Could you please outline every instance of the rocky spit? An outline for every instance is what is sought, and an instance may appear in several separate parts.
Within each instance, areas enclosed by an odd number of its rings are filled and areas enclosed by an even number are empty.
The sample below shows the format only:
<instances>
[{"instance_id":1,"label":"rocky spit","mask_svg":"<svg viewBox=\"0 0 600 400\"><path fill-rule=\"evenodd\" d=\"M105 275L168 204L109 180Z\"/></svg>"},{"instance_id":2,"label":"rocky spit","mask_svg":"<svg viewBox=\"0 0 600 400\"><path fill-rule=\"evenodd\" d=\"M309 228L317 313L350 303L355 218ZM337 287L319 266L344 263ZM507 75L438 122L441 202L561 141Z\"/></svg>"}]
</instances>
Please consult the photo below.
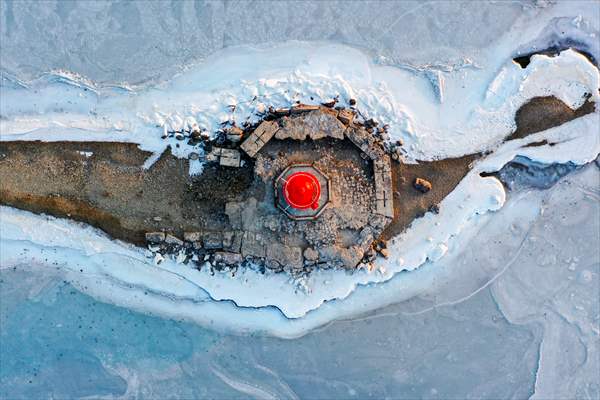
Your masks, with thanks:
<instances>
[{"instance_id":1,"label":"rocky spit","mask_svg":"<svg viewBox=\"0 0 600 400\"><path fill-rule=\"evenodd\" d=\"M156 231L146 233L149 255L158 264L166 257L171 257L182 263L193 263L197 268L232 269L245 266L278 272L284 271L294 274L305 274L316 268L370 269L377 254L387 256L386 243L379 237L394 217L391 161L401 162L403 154L402 142L390 143L386 126L380 126L375 120L363 118L357 109L338 107L334 102L322 105L297 104L287 109L269 109L257 125L241 127L226 125L212 140L204 131L166 132L164 138L176 136L194 145L201 143L205 154L201 157L195 152L191 156L230 174L247 169L252 169L252 182L224 203L225 229L185 232L180 239L169 232ZM316 219L294 220L276 207L275 180L287 167L298 164L309 165L324 173L332 186L326 206ZM422 180L416 189L425 194L428 181ZM202 185L202 174L197 178L197 185Z\"/></svg>"}]
</instances>

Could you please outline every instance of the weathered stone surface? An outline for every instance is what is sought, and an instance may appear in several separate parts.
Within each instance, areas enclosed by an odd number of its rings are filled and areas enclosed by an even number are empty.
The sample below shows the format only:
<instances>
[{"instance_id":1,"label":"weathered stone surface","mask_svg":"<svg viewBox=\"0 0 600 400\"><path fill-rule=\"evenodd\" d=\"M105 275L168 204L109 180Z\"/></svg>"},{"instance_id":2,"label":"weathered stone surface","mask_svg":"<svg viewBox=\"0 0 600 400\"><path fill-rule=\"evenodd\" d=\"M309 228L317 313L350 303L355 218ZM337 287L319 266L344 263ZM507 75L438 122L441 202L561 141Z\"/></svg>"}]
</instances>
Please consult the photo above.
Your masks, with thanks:
<instances>
[{"instance_id":1,"label":"weathered stone surface","mask_svg":"<svg viewBox=\"0 0 600 400\"><path fill-rule=\"evenodd\" d=\"M165 233L161 232L146 232L145 237L146 241L152 243L160 243L164 241L165 239Z\"/></svg>"},{"instance_id":2,"label":"weathered stone surface","mask_svg":"<svg viewBox=\"0 0 600 400\"><path fill-rule=\"evenodd\" d=\"M331 265L337 267L341 267L349 269L354 269L363 258L365 251L358 246L352 246L348 248L342 248L335 246L326 246L319 249L319 261L326 262Z\"/></svg>"},{"instance_id":3,"label":"weathered stone surface","mask_svg":"<svg viewBox=\"0 0 600 400\"><path fill-rule=\"evenodd\" d=\"M358 246L353 246L346 249L340 249L340 260L342 263L344 268L349 269L354 269L361 261L364 255L364 251Z\"/></svg>"},{"instance_id":4,"label":"weathered stone surface","mask_svg":"<svg viewBox=\"0 0 600 400\"><path fill-rule=\"evenodd\" d=\"M345 132L346 137L356 146L373 160L381 159L385 155L385 151L382 148L376 141L375 137L363 128L353 127L349 127Z\"/></svg>"},{"instance_id":5,"label":"weathered stone surface","mask_svg":"<svg viewBox=\"0 0 600 400\"><path fill-rule=\"evenodd\" d=\"M318 249L319 255L319 261L327 263L332 266L339 267L343 266L342 256L341 252L342 248L335 246L323 246Z\"/></svg>"},{"instance_id":6,"label":"weathered stone surface","mask_svg":"<svg viewBox=\"0 0 600 400\"><path fill-rule=\"evenodd\" d=\"M355 114L352 110L344 109L340 110L338 114L338 118L342 123L346 125L350 125L353 122Z\"/></svg>"},{"instance_id":7,"label":"weathered stone surface","mask_svg":"<svg viewBox=\"0 0 600 400\"><path fill-rule=\"evenodd\" d=\"M328 114L336 118L337 118L339 111L333 108L325 107L322 106L319 108L320 112Z\"/></svg>"},{"instance_id":8,"label":"weathered stone surface","mask_svg":"<svg viewBox=\"0 0 600 400\"><path fill-rule=\"evenodd\" d=\"M239 151L234 149L221 149L220 161L219 161L221 166L234 167L240 167L240 160L241 160Z\"/></svg>"},{"instance_id":9,"label":"weathered stone surface","mask_svg":"<svg viewBox=\"0 0 600 400\"><path fill-rule=\"evenodd\" d=\"M243 203L241 210L242 229L250 231L260 231L262 228L262 223L259 217L257 206L258 202L255 198L251 197L247 201Z\"/></svg>"},{"instance_id":10,"label":"weathered stone surface","mask_svg":"<svg viewBox=\"0 0 600 400\"><path fill-rule=\"evenodd\" d=\"M367 250L371 245L374 239L373 233L373 229L370 227L367 227L363 228L359 235L359 239L357 245L358 246L363 250L363 252Z\"/></svg>"},{"instance_id":11,"label":"weathered stone surface","mask_svg":"<svg viewBox=\"0 0 600 400\"><path fill-rule=\"evenodd\" d=\"M256 158L255 173L266 185L273 184L292 162L304 160L301 152L287 154L288 143L277 142L262 148L270 139L312 140L298 146L305 151L317 151L319 155L307 154L312 163L323 165L336 180L335 188L338 192L330 208L335 211L311 222L314 226L294 225L282 214L273 212L268 205L277 206L281 194L276 183L274 193L255 191L244 196L244 201L231 201L224 204L229 226L222 231L198 234L186 232L183 238L194 245L196 258L212 260L219 266L243 263L245 258L276 271L293 271L316 268L341 268L354 269L382 248L375 248L374 243L393 216L391 162L382 145L379 135L368 132L366 128L373 130L373 125L349 123L348 127L341 121L350 122L353 112L343 112L340 119L338 110L316 106L297 105L276 120L261 123L242 144L242 149ZM241 161L240 153L232 149L214 146L209 154L223 166L237 166ZM337 143L317 140L325 138L347 139L355 145L356 149L347 142ZM329 183L326 179L320 186L329 190ZM345 229L343 235L336 237L341 229ZM372 168L367 164L363 160L372 161ZM231 128L224 133L233 133ZM235 134L244 134L240 129Z\"/></svg>"},{"instance_id":12,"label":"weathered stone surface","mask_svg":"<svg viewBox=\"0 0 600 400\"><path fill-rule=\"evenodd\" d=\"M184 240L184 241L191 242L196 242L201 240L201 233L199 232L184 232L183 236Z\"/></svg>"},{"instance_id":13,"label":"weathered stone surface","mask_svg":"<svg viewBox=\"0 0 600 400\"><path fill-rule=\"evenodd\" d=\"M226 250L239 253L241 251L241 247L243 232L223 232L223 248Z\"/></svg>"},{"instance_id":14,"label":"weathered stone surface","mask_svg":"<svg viewBox=\"0 0 600 400\"><path fill-rule=\"evenodd\" d=\"M223 248L227 248L227 247L231 246L234 235L234 232L226 231L228 232L223 232L222 238L222 242Z\"/></svg>"},{"instance_id":15,"label":"weathered stone surface","mask_svg":"<svg viewBox=\"0 0 600 400\"><path fill-rule=\"evenodd\" d=\"M218 147L213 147L211 151L206 154L205 158L207 162L218 162L220 158L221 152L222 149Z\"/></svg>"},{"instance_id":16,"label":"weathered stone surface","mask_svg":"<svg viewBox=\"0 0 600 400\"><path fill-rule=\"evenodd\" d=\"M249 232L245 232L242 241L241 252L243 257L251 256L258 257L266 257L266 251L265 246L263 242L262 237L259 233Z\"/></svg>"},{"instance_id":17,"label":"weathered stone surface","mask_svg":"<svg viewBox=\"0 0 600 400\"><path fill-rule=\"evenodd\" d=\"M242 229L242 212L243 202L228 202L225 206L225 212L233 229Z\"/></svg>"},{"instance_id":18,"label":"weathered stone surface","mask_svg":"<svg viewBox=\"0 0 600 400\"><path fill-rule=\"evenodd\" d=\"M316 105L298 104L292 107L290 111L293 114L306 112L311 111L319 110L320 107Z\"/></svg>"},{"instance_id":19,"label":"weathered stone surface","mask_svg":"<svg viewBox=\"0 0 600 400\"><path fill-rule=\"evenodd\" d=\"M245 152L251 157L255 157L258 152L275 134L279 128L278 122L273 121L263 121L254 131L241 145L241 149Z\"/></svg>"},{"instance_id":20,"label":"weathered stone surface","mask_svg":"<svg viewBox=\"0 0 600 400\"><path fill-rule=\"evenodd\" d=\"M348 139L356 146L362 151L368 155L370 145L369 138L370 134L362 128L351 127L345 130L345 134Z\"/></svg>"},{"instance_id":21,"label":"weathered stone surface","mask_svg":"<svg viewBox=\"0 0 600 400\"><path fill-rule=\"evenodd\" d=\"M231 141L232 142L237 142L241 141L243 134L244 133L242 129L238 127L233 127L229 128L225 131L227 139Z\"/></svg>"},{"instance_id":22,"label":"weathered stone surface","mask_svg":"<svg viewBox=\"0 0 600 400\"><path fill-rule=\"evenodd\" d=\"M263 227L273 232L279 231L280 229L280 220L279 216L274 215L270 215L263 218Z\"/></svg>"},{"instance_id":23,"label":"weathered stone surface","mask_svg":"<svg viewBox=\"0 0 600 400\"><path fill-rule=\"evenodd\" d=\"M432 187L431 183L425 179L421 178L416 178L414 182L413 181L413 186L414 188L422 193L426 193L430 191Z\"/></svg>"},{"instance_id":24,"label":"weathered stone surface","mask_svg":"<svg viewBox=\"0 0 600 400\"><path fill-rule=\"evenodd\" d=\"M303 267L302 249L299 247L293 247L278 243L270 243L267 247L266 254L267 258L276 261L285 267L289 267L294 269L298 269Z\"/></svg>"},{"instance_id":25,"label":"weathered stone surface","mask_svg":"<svg viewBox=\"0 0 600 400\"><path fill-rule=\"evenodd\" d=\"M241 254L233 252L227 252L219 251L214 253L214 258L216 262L222 262L228 265L235 265L240 264L243 260Z\"/></svg>"},{"instance_id":26,"label":"weathered stone surface","mask_svg":"<svg viewBox=\"0 0 600 400\"><path fill-rule=\"evenodd\" d=\"M222 237L220 233L216 232L205 232L202 236L203 247L208 250L220 249L223 247L222 242Z\"/></svg>"},{"instance_id":27,"label":"weathered stone surface","mask_svg":"<svg viewBox=\"0 0 600 400\"><path fill-rule=\"evenodd\" d=\"M393 190L391 170L390 159L388 155L384 155L383 157L374 161L375 194L376 198L376 213L388 217L393 218L394 214L393 203Z\"/></svg>"},{"instance_id":28,"label":"weathered stone surface","mask_svg":"<svg viewBox=\"0 0 600 400\"><path fill-rule=\"evenodd\" d=\"M165 243L172 245L182 246L183 245L183 241L173 235L169 234L167 234L165 238Z\"/></svg>"},{"instance_id":29,"label":"weathered stone surface","mask_svg":"<svg viewBox=\"0 0 600 400\"><path fill-rule=\"evenodd\" d=\"M310 248L306 248L303 253L304 258L309 261L317 261L319 257L319 256L318 252L314 249L309 247Z\"/></svg>"},{"instance_id":30,"label":"weathered stone surface","mask_svg":"<svg viewBox=\"0 0 600 400\"><path fill-rule=\"evenodd\" d=\"M345 127L340 121L331 114L318 111L312 111L299 117L284 117L282 120L282 126L275 135L275 138L281 140L286 139L305 140L309 137L314 140L330 137L343 140Z\"/></svg>"},{"instance_id":31,"label":"weathered stone surface","mask_svg":"<svg viewBox=\"0 0 600 400\"><path fill-rule=\"evenodd\" d=\"M376 231L380 231L381 230L390 222L391 218L383 215L378 214L374 214L370 219L369 222L369 226L370 226L376 229Z\"/></svg>"}]
</instances>

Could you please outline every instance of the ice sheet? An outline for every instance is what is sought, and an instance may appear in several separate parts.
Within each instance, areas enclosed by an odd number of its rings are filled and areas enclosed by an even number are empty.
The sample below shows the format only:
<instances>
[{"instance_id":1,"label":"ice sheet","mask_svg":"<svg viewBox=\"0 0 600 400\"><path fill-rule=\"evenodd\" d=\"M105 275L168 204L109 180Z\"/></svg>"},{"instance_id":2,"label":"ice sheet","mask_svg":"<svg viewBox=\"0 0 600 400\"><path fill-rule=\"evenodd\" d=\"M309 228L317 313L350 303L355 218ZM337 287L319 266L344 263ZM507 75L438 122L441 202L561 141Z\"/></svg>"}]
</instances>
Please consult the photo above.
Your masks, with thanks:
<instances>
[{"instance_id":1,"label":"ice sheet","mask_svg":"<svg viewBox=\"0 0 600 400\"><path fill-rule=\"evenodd\" d=\"M525 69L510 59L518 44L535 41L544 23L552 25L554 16L563 12L561 5L542 15L538 26L524 26L519 23L479 55L476 63L435 65L424 68L391 67L374 63L368 54L349 46L327 43L289 42L266 46L234 47L223 50L205 62L192 66L170 81L144 87L106 86L66 71L45 75L29 83L7 78L3 80L0 107L0 140L84 140L133 142L155 153L144 164L148 168L169 143L160 138L164 131L179 130L197 126L213 132L222 121L254 119L266 105L289 106L293 101L320 102L339 94L342 102L355 97L362 112L390 125L392 138L405 141L407 161L435 159L484 151L490 152L442 203L439 215L429 214L415 222L405 233L392 240L390 260L379 260L375 272L319 271L300 281L283 274L262 275L250 269L238 272L235 277L187 268L170 261L155 268L139 249L113 242L94 231L69 222L49 219L3 208L3 265L18 263L23 240L31 246L34 260L46 259L47 249L58 246L66 250L53 257L71 273L83 269L90 273L76 278L77 285L101 298L143 309L197 318L196 307L244 313L248 318L236 320L231 329L262 329L290 337L357 309L350 295L359 288L383 288L403 271L413 271L424 265L452 257L454 249L475 233L479 224L504 205L506 193L498 181L479 173L496 171L519 154L538 162L569 162L582 165L594 159L598 153L598 112L530 137L501 144L514 127L514 114L518 108L532 97L554 95L575 109L587 99L598 101L599 71L584 55L568 49L555 56L535 55ZM396 302L426 286L427 279L406 288L392 296ZM362 307L366 310L392 300L374 295ZM153 297L129 296L128 285L157 294ZM184 145L173 149L176 156L185 157L196 148ZM178 299L187 306L174 310L162 297ZM528 143L545 139L554 145L526 147ZM190 173L198 173L202 166L192 162ZM47 226L42 237L32 227ZM286 328L277 325L281 321L290 321ZM213 318L201 317L204 323Z\"/></svg>"},{"instance_id":2,"label":"ice sheet","mask_svg":"<svg viewBox=\"0 0 600 400\"><path fill-rule=\"evenodd\" d=\"M7 398L242 398L271 395L281 398L523 398L600 398L598 343L600 274L599 169L593 164L565 178L550 190L512 193L499 210L471 219L458 237L449 241L445 257L411 271L398 274L384 284L360 286L344 301L330 300L300 319L288 320L274 308L256 309L237 307L226 301L206 301L206 292L172 273L163 273L182 297L142 290L160 270L136 273L135 287L96 272L105 267L91 244L77 242L76 249L42 247L46 239L1 243L15 253L1 272L0 390ZM356 59L346 56L347 64L374 60L376 65L400 68L422 84L424 103L439 102L452 114L453 93L472 81L473 71L483 70L488 76L465 92L483 101L485 91L512 57L546 49L574 46L599 59L600 6L594 1L535 1L483 3L463 2L260 2L194 1L126 2L0 1L0 107L5 105L6 88L23 88L51 70L48 80L72 76L75 85L86 85L107 98L147 92L151 88L167 88L174 75L194 71L201 61L212 62L222 48L242 45L267 48L293 40L334 42L362 50ZM80 101L65 105L75 118L64 117L55 129L45 129L43 135L57 133L76 140L83 136L140 143L157 150L164 143L154 140L159 127L145 125L133 136L127 124L87 126L81 116L98 100L83 93ZM125 279L143 255L127 245L107 243L97 231L90 233L114 271L121 264L120 278ZM295 337L336 318L353 320L334 322L290 342L257 335L235 337L177 320L191 320L208 327ZM507 148L481 167L490 171L507 161L508 155L532 150ZM583 159L563 140L570 156L534 150L537 160ZM88 228L51 221L34 220L61 236L61 227L85 232ZM61 88L56 97L72 100L79 91L67 91L68 84L42 82L40 86ZM49 117L25 115L32 129ZM63 252L56 265L46 262L47 256ZM422 118L439 119L435 107ZM597 129L589 120L576 129ZM95 299L79 292L66 282L72 282ZM227 100L216 100L218 115ZM478 103L471 98L460 101L461 106ZM333 95L327 87L316 99ZM142 314L110 304L130 306ZM71 256L75 264L62 265ZM485 136L494 149L493 136ZM288 97L273 100L285 104ZM582 149L589 147L577 138Z\"/></svg>"}]
</instances>

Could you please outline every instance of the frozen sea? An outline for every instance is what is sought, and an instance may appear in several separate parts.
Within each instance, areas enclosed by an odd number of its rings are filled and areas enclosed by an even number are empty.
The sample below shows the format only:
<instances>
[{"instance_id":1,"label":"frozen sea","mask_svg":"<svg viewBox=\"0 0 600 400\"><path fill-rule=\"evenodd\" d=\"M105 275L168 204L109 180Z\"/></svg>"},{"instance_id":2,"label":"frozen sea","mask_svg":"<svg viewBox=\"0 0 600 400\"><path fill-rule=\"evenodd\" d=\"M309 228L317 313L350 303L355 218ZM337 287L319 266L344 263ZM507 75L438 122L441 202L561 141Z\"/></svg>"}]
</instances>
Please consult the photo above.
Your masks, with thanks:
<instances>
[{"instance_id":1,"label":"frozen sea","mask_svg":"<svg viewBox=\"0 0 600 400\"><path fill-rule=\"evenodd\" d=\"M429 398L452 399L479 398L600 399L600 164L596 160L555 181L551 173L537 178L523 177L507 195L506 205L483 222L478 234L457 250L450 265L427 264L417 271L431 280L431 287L406 300L327 324L294 339L282 339L257 333L238 335L147 312L141 313L94 299L66 280L58 269L24 263L0 266L0 399L86 398L137 398L141 399L244 398ZM525 53L558 45L571 44L598 58L599 3L538 1L482 3L464 2L91 2L33 2L1 0L0 5L0 66L3 74L26 82L50 71L66 70L101 84L139 86L163 82L203 62L222 49L242 45L269 45L291 41L340 43L367 53L376 63L416 71L444 70L450 65L476 65L484 53L513 28L535 30L536 41L516 45L515 52Z\"/></svg>"}]
</instances>

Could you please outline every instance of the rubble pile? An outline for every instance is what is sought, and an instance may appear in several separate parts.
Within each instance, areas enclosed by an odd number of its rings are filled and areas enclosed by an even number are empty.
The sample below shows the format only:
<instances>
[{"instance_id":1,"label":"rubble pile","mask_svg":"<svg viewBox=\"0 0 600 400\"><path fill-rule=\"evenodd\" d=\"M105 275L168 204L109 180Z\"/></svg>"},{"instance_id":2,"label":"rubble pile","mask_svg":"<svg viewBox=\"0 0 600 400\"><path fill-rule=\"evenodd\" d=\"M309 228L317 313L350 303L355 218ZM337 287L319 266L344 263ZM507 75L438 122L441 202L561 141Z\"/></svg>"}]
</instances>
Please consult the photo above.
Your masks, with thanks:
<instances>
[{"instance_id":1,"label":"rubble pile","mask_svg":"<svg viewBox=\"0 0 600 400\"><path fill-rule=\"evenodd\" d=\"M230 125L219 132L215 140L202 142L204 161L226 168L253 168L254 181L247 190L223 201L222 214L227 222L227 229L219 231L203 230L185 233L181 239L165 232L149 232L146 236L150 256L158 263L168 256L182 263L193 263L197 268L230 269L245 266L278 272L285 271L298 275L309 272L315 268L342 268L350 270L363 267L368 268L378 253L385 255L387 247L377 240L394 216L390 159L400 160L401 143L390 144L386 126L381 127L372 119L365 120L355 108L336 107L334 101L322 106L297 104L287 109L269 109L260 124L243 129ZM299 218L277 203L278 196L276 186L277 178L296 165L305 165L323 174L323 192L327 197L326 202L317 215ZM203 136L192 131L188 134L191 140L203 140Z\"/></svg>"}]
</instances>

